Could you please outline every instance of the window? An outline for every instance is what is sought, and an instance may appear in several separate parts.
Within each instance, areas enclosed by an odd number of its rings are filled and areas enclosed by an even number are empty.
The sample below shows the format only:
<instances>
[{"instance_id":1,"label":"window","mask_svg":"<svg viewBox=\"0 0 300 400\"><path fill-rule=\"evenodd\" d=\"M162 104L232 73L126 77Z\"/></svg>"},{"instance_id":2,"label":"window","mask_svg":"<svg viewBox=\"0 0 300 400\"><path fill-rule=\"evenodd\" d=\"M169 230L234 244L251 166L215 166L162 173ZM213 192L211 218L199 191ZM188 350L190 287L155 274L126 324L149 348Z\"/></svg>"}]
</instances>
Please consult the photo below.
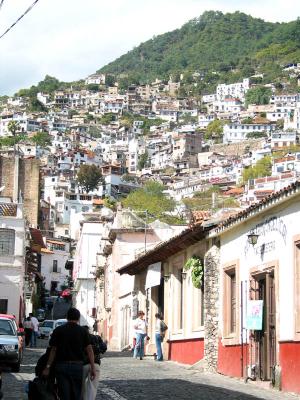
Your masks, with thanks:
<instances>
[{"instance_id":1,"label":"window","mask_svg":"<svg viewBox=\"0 0 300 400\"><path fill-rule=\"evenodd\" d=\"M8 308L8 300L6 299L0 299L0 314L7 314Z\"/></svg>"},{"instance_id":2,"label":"window","mask_svg":"<svg viewBox=\"0 0 300 400\"><path fill-rule=\"evenodd\" d=\"M0 256L5 256L14 255L15 247L15 231L10 229L0 229Z\"/></svg>"},{"instance_id":3,"label":"window","mask_svg":"<svg viewBox=\"0 0 300 400\"><path fill-rule=\"evenodd\" d=\"M234 271L229 274L230 282L230 333L232 333L236 332L236 284L236 276L235 271Z\"/></svg>"},{"instance_id":4,"label":"window","mask_svg":"<svg viewBox=\"0 0 300 400\"><path fill-rule=\"evenodd\" d=\"M231 339L238 340L239 322L239 286L238 269L237 264L232 264L224 269L224 282L223 280L224 288L223 294L224 320L224 330L223 335L226 342L226 339L233 340ZM235 344L233 343L226 343L229 344Z\"/></svg>"},{"instance_id":5,"label":"window","mask_svg":"<svg viewBox=\"0 0 300 400\"><path fill-rule=\"evenodd\" d=\"M204 324L204 295L203 288L198 289L193 286L192 289L193 293L192 297L193 305L193 331L196 331L200 329Z\"/></svg>"},{"instance_id":6,"label":"window","mask_svg":"<svg viewBox=\"0 0 300 400\"><path fill-rule=\"evenodd\" d=\"M58 261L57 260L53 260L53 272L58 272Z\"/></svg>"}]
</instances>

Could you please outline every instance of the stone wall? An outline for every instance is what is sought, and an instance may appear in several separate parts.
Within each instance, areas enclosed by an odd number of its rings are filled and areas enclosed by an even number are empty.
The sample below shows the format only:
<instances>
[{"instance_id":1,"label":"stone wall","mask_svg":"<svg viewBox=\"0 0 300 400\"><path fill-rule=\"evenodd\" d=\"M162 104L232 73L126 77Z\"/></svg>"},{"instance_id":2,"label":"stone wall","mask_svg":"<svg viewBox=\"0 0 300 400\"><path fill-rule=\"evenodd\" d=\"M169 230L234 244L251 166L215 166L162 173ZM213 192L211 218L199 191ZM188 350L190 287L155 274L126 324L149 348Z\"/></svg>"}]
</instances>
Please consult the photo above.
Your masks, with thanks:
<instances>
[{"instance_id":1,"label":"stone wall","mask_svg":"<svg viewBox=\"0 0 300 400\"><path fill-rule=\"evenodd\" d=\"M205 317L204 328L204 369L209 372L217 372L218 354L218 341L219 319L219 300L220 286L219 279L220 273L219 269L220 263L220 252L218 247L213 245L205 255L204 264L204 313Z\"/></svg>"},{"instance_id":2,"label":"stone wall","mask_svg":"<svg viewBox=\"0 0 300 400\"><path fill-rule=\"evenodd\" d=\"M20 158L19 161L18 188L18 193L22 197L24 205L24 215L31 226L37 226L38 222L39 198L39 187L40 181L39 166L40 168L39 160L35 159L29 159ZM15 170L15 156L12 154L8 156L0 155L0 186L5 188L1 191L0 195L14 198L14 186L15 182L14 178Z\"/></svg>"},{"instance_id":3,"label":"stone wall","mask_svg":"<svg viewBox=\"0 0 300 400\"><path fill-rule=\"evenodd\" d=\"M250 140L245 140L237 143L225 144L217 144L213 145L210 147L210 151L221 153L234 156L236 155L241 156L247 151L254 151L262 148L262 145L265 141L265 139L248 139Z\"/></svg>"}]
</instances>

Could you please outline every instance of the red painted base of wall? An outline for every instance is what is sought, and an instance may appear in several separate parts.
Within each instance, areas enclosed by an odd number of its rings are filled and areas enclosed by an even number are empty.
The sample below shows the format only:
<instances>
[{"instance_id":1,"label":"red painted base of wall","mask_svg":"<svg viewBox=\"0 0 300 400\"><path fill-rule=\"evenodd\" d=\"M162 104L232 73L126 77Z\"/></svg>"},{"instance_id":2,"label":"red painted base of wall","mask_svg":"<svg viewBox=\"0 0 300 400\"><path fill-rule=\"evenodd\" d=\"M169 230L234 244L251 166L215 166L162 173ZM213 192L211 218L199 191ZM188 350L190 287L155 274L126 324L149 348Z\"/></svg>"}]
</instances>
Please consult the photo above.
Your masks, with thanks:
<instances>
[{"instance_id":1,"label":"red painted base of wall","mask_svg":"<svg viewBox=\"0 0 300 400\"><path fill-rule=\"evenodd\" d=\"M199 361L203 358L204 354L204 339L187 339L189 340L169 341L169 355L168 359L174 361L179 362L185 364L189 364L191 365Z\"/></svg>"},{"instance_id":2,"label":"red painted base of wall","mask_svg":"<svg viewBox=\"0 0 300 400\"><path fill-rule=\"evenodd\" d=\"M279 343L280 364L282 371L282 390L300 393L300 378L299 380L300 372L300 342L290 342L286 343Z\"/></svg>"},{"instance_id":3,"label":"red painted base of wall","mask_svg":"<svg viewBox=\"0 0 300 400\"><path fill-rule=\"evenodd\" d=\"M234 377L242 377L243 373L246 363L247 352L248 347L244 345L243 348L243 370L242 367L242 350L241 345L225 346L219 340L218 359L218 372L221 374Z\"/></svg>"}]
</instances>

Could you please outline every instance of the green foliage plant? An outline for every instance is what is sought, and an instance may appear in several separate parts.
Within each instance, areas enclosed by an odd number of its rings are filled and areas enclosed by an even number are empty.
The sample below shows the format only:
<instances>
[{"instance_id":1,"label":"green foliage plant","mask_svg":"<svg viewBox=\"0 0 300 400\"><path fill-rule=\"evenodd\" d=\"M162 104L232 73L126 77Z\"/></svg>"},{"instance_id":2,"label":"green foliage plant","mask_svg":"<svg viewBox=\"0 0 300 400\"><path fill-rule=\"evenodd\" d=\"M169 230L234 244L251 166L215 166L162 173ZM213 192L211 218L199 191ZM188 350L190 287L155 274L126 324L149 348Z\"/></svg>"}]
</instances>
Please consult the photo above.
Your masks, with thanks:
<instances>
[{"instance_id":1,"label":"green foliage plant","mask_svg":"<svg viewBox=\"0 0 300 400\"><path fill-rule=\"evenodd\" d=\"M199 289L203 287L204 272L204 268L201 260L199 256L193 255L193 256L189 258L186 262L184 266L184 270L187 271L187 270L191 270L191 275L193 284L195 288Z\"/></svg>"}]
</instances>

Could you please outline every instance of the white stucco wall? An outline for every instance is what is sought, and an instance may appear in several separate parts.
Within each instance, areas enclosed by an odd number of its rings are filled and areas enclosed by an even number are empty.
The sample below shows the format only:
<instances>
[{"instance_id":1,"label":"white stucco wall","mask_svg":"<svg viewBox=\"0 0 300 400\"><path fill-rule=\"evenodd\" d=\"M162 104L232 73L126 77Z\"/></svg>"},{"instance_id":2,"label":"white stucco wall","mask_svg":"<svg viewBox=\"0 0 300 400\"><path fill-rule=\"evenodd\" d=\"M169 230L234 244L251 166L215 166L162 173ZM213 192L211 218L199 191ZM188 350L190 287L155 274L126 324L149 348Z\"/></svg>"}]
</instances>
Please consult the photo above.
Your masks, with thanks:
<instances>
[{"instance_id":1,"label":"white stucco wall","mask_svg":"<svg viewBox=\"0 0 300 400\"><path fill-rule=\"evenodd\" d=\"M279 326L277 326L277 336L278 340L293 340L294 329L294 236L300 234L300 195L299 193L292 199L288 199L275 206L271 209L267 209L255 217L247 220L243 223L228 232L224 232L221 236L221 267L228 263L239 260L240 270L240 281L249 281L250 269L254 267L259 270L263 270L268 262L270 265L278 263L278 279L274 278L278 284L276 288L277 302L276 306L277 322L279 322ZM258 224L262 224L257 228L259 233L258 242L254 247L248 243L247 236L251 230L256 228ZM220 310L220 315L222 315L223 309L222 299L223 293L223 286L221 283ZM269 219L274 217L273 221Z\"/></svg>"}]
</instances>

